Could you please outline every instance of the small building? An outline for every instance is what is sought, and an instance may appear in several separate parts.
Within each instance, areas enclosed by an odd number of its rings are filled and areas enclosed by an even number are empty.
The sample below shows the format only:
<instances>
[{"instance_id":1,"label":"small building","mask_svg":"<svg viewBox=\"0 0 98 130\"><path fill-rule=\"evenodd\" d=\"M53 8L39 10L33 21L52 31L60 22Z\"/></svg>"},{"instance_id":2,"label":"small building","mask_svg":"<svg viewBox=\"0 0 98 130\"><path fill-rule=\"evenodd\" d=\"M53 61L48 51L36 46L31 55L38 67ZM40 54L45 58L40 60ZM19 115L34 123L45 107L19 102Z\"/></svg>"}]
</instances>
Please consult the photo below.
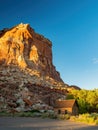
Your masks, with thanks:
<instances>
[{"instance_id":1,"label":"small building","mask_svg":"<svg viewBox=\"0 0 98 130\"><path fill-rule=\"evenodd\" d=\"M78 105L75 99L70 99L72 100L57 100L55 101L54 110L57 114L65 114L78 115Z\"/></svg>"}]
</instances>

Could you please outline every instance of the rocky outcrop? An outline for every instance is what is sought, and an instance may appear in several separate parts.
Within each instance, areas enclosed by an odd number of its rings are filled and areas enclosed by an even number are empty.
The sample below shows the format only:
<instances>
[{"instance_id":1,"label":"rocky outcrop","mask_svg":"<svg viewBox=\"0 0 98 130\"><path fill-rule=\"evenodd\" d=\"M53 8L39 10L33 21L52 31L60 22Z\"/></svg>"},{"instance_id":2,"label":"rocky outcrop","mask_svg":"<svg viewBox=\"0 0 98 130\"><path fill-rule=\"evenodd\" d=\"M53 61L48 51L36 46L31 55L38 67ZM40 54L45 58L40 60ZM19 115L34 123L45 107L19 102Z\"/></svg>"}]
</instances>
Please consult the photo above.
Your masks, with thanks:
<instances>
[{"instance_id":1,"label":"rocky outcrop","mask_svg":"<svg viewBox=\"0 0 98 130\"><path fill-rule=\"evenodd\" d=\"M54 105L55 100L59 98L61 99L65 99L66 97L66 93L72 89L74 89L74 86L69 86L62 81L59 74L56 70L55 67L52 62L52 43L47 39L43 36L37 33L31 28L29 24L22 24L22 23L10 29L5 29L0 31L0 111L5 110L14 112L15 111L25 111L35 109L42 110L40 111L47 110L52 110Z\"/></svg>"},{"instance_id":2,"label":"rocky outcrop","mask_svg":"<svg viewBox=\"0 0 98 130\"><path fill-rule=\"evenodd\" d=\"M43 78L36 75L38 74L33 74L35 73L29 70L23 70L13 65L9 65L11 66L0 66L0 105L0 110L8 110L8 111L13 109L16 111L26 111L31 109L35 109L37 107L36 104L40 104L40 105L41 110L44 103L44 107L46 103L46 106L49 105L47 108L49 108L54 105L54 101L59 98L65 98L65 96L67 92L67 88L68 86L61 82L58 82L50 78Z\"/></svg>"},{"instance_id":3,"label":"rocky outcrop","mask_svg":"<svg viewBox=\"0 0 98 130\"><path fill-rule=\"evenodd\" d=\"M44 109L44 110L48 109L52 109L53 104L56 99L65 97L65 95L67 91L68 85L64 84L59 74L56 70L52 62L52 44L48 39L44 38L44 36L38 34L31 28L29 24L20 24L10 29L5 29L1 31L0 32L0 111L4 110L8 110L8 111L13 109L16 111L24 111L32 109Z\"/></svg>"},{"instance_id":4,"label":"rocky outcrop","mask_svg":"<svg viewBox=\"0 0 98 130\"><path fill-rule=\"evenodd\" d=\"M48 39L44 38L44 36L38 34L34 32L34 31L30 26L29 24L22 24L22 23L10 29L5 29L1 31L0 32L0 65L15 65L21 68L26 70L26 69L30 71L35 71L35 73L39 76L52 78L56 80L57 81L63 82L59 74L56 70L52 63L52 52L51 47L52 49L52 44Z\"/></svg>"}]
</instances>

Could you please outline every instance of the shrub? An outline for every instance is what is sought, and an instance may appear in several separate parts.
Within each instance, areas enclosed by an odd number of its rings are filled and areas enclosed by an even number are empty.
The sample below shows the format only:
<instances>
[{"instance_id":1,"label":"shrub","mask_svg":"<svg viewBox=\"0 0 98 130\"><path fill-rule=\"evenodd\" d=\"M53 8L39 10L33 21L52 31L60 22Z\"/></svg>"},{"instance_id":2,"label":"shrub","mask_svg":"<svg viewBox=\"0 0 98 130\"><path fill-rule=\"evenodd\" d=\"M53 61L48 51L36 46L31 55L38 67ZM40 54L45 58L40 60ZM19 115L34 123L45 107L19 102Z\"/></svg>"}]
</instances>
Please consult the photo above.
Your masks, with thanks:
<instances>
[{"instance_id":1,"label":"shrub","mask_svg":"<svg viewBox=\"0 0 98 130\"><path fill-rule=\"evenodd\" d=\"M0 114L0 116L10 116L10 113L9 113L5 111L1 111Z\"/></svg>"},{"instance_id":2,"label":"shrub","mask_svg":"<svg viewBox=\"0 0 98 130\"><path fill-rule=\"evenodd\" d=\"M70 115L68 114L60 114L56 117L59 119L63 120L67 119L66 120L70 119Z\"/></svg>"},{"instance_id":3,"label":"shrub","mask_svg":"<svg viewBox=\"0 0 98 130\"><path fill-rule=\"evenodd\" d=\"M76 116L69 118L72 120L82 122L89 124L93 124L98 125L98 114L96 113L89 114L87 113L85 114L81 114L77 117L74 117Z\"/></svg>"},{"instance_id":4,"label":"shrub","mask_svg":"<svg viewBox=\"0 0 98 130\"><path fill-rule=\"evenodd\" d=\"M98 125L98 120L97 121L96 119L95 124Z\"/></svg>"},{"instance_id":5,"label":"shrub","mask_svg":"<svg viewBox=\"0 0 98 130\"><path fill-rule=\"evenodd\" d=\"M57 115L53 113L50 113L49 116L49 118L53 119L57 119Z\"/></svg>"},{"instance_id":6,"label":"shrub","mask_svg":"<svg viewBox=\"0 0 98 130\"><path fill-rule=\"evenodd\" d=\"M48 118L49 117L49 113L45 113L47 112L43 113L41 117L44 118Z\"/></svg>"},{"instance_id":7,"label":"shrub","mask_svg":"<svg viewBox=\"0 0 98 130\"><path fill-rule=\"evenodd\" d=\"M36 109L32 110L29 111L29 112L34 113L37 112L35 113L40 113L40 111Z\"/></svg>"},{"instance_id":8,"label":"shrub","mask_svg":"<svg viewBox=\"0 0 98 130\"><path fill-rule=\"evenodd\" d=\"M70 116L70 120L74 121L79 117L74 116Z\"/></svg>"}]
</instances>

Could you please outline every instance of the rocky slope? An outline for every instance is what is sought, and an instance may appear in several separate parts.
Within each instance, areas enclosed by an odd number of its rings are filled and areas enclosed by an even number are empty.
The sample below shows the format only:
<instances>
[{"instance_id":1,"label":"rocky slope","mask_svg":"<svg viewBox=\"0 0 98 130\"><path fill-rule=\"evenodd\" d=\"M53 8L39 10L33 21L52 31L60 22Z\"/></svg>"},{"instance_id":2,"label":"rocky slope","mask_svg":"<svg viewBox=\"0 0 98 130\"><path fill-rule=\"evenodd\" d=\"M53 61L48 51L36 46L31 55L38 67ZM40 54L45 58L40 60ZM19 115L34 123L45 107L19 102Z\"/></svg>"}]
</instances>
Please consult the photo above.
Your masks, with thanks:
<instances>
[{"instance_id":1,"label":"rocky slope","mask_svg":"<svg viewBox=\"0 0 98 130\"><path fill-rule=\"evenodd\" d=\"M60 77L59 73L56 70L52 62L52 44L48 39L44 38L44 36L38 34L31 28L29 24L22 24L22 23L10 29L5 29L0 31L0 107L1 105L0 110L10 110L13 108L18 111L21 111L29 109L50 109L54 102L57 98L65 98L65 95L67 91L67 89L69 89L68 85L64 84L64 83Z\"/></svg>"},{"instance_id":2,"label":"rocky slope","mask_svg":"<svg viewBox=\"0 0 98 130\"><path fill-rule=\"evenodd\" d=\"M29 109L41 109L45 108L48 109L52 108L49 106L53 106L53 101L57 98L62 97L62 94L59 92L55 92L54 88L60 87L62 86L64 87L65 85L61 79L59 74L52 63L52 43L47 39L43 37L43 36L36 33L34 31L30 26L29 24L20 24L10 29L5 29L0 31L0 110L11 110L12 108L18 111L21 111Z\"/></svg>"}]
</instances>

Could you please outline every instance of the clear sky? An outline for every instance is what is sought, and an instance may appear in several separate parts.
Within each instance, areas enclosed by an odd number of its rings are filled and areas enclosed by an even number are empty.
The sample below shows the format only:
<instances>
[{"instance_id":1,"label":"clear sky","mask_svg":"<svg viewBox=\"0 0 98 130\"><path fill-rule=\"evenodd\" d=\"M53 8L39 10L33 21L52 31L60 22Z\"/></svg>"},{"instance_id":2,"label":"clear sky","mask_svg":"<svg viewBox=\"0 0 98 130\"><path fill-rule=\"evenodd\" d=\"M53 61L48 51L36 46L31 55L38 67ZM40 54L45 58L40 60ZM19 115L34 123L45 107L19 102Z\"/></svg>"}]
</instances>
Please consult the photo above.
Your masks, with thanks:
<instances>
[{"instance_id":1,"label":"clear sky","mask_svg":"<svg viewBox=\"0 0 98 130\"><path fill-rule=\"evenodd\" d=\"M9 27L8 28L20 23L28 23L32 26L31 27L35 29L35 31L43 35L52 41L53 59L53 63L56 67L56 68L60 73L61 77L65 83L69 84L70 85L76 85L82 88L87 89L91 89L98 88L98 0L0 0L0 30L4 28Z\"/></svg>"}]
</instances>

